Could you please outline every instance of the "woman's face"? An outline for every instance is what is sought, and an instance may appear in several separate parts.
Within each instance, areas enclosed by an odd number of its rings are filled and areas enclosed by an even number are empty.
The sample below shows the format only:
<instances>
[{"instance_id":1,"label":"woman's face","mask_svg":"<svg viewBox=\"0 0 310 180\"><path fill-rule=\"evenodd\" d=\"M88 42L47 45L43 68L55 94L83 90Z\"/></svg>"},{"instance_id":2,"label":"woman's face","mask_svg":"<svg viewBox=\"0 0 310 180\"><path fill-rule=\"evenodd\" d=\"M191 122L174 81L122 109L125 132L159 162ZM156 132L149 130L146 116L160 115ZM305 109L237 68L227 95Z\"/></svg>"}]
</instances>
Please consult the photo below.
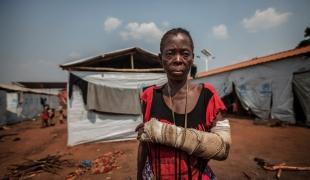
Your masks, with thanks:
<instances>
[{"instance_id":1,"label":"woman's face","mask_svg":"<svg viewBox=\"0 0 310 180\"><path fill-rule=\"evenodd\" d=\"M173 80L182 80L186 79L191 67L193 63L193 56L194 58L193 50L191 44L191 42L188 36L182 33L178 33L177 35L169 35L163 44L163 48L161 53L159 56L162 61L164 69L167 74L168 79Z\"/></svg>"}]
</instances>

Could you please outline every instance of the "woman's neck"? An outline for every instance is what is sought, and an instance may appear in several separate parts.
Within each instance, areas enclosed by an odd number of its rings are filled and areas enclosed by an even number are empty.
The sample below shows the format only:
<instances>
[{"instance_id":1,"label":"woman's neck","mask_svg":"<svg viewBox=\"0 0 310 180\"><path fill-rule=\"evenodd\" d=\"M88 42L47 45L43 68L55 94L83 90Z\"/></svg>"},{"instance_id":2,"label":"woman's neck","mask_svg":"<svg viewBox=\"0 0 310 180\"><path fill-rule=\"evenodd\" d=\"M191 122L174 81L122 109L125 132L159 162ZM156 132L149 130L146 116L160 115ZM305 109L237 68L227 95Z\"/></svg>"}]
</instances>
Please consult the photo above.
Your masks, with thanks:
<instances>
[{"instance_id":1,"label":"woman's neck","mask_svg":"<svg viewBox=\"0 0 310 180\"><path fill-rule=\"evenodd\" d=\"M171 95L173 96L178 93L186 92L186 91L188 80L186 79L182 80L168 80L168 86L170 87L171 91Z\"/></svg>"}]
</instances>

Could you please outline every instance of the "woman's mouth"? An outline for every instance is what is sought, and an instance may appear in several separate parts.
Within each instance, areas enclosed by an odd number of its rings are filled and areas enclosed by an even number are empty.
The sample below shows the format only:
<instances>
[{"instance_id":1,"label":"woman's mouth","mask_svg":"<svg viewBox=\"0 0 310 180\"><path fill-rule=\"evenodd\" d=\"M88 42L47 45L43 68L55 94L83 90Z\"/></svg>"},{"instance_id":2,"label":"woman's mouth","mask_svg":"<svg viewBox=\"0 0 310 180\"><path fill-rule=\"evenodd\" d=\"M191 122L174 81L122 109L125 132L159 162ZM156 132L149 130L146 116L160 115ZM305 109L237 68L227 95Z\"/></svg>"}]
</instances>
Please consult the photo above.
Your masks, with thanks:
<instances>
[{"instance_id":1,"label":"woman's mouth","mask_svg":"<svg viewBox=\"0 0 310 180\"><path fill-rule=\"evenodd\" d=\"M179 69L176 69L171 71L173 74L183 74L184 72L184 71L180 69L179 71Z\"/></svg>"}]
</instances>

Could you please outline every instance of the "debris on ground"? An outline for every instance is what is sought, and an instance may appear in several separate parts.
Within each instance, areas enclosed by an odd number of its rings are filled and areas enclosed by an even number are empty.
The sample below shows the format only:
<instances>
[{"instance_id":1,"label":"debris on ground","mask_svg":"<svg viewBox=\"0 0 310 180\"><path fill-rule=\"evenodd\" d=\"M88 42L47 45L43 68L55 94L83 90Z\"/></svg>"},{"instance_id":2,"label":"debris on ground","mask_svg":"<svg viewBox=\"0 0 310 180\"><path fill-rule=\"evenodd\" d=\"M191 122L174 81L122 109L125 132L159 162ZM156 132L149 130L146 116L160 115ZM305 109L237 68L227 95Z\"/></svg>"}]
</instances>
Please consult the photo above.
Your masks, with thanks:
<instances>
[{"instance_id":1,"label":"debris on ground","mask_svg":"<svg viewBox=\"0 0 310 180\"><path fill-rule=\"evenodd\" d=\"M20 141L22 139L19 137L17 137L12 140L14 141Z\"/></svg>"},{"instance_id":2,"label":"debris on ground","mask_svg":"<svg viewBox=\"0 0 310 180\"><path fill-rule=\"evenodd\" d=\"M81 160L80 162L80 166L84 168L91 168L92 166L92 161L90 160Z\"/></svg>"},{"instance_id":3,"label":"debris on ground","mask_svg":"<svg viewBox=\"0 0 310 180\"><path fill-rule=\"evenodd\" d=\"M255 119L253 123L255 125L260 125L272 127L288 127L289 124L286 122L284 122L279 120L273 119L267 120Z\"/></svg>"},{"instance_id":4,"label":"debris on ground","mask_svg":"<svg viewBox=\"0 0 310 180\"><path fill-rule=\"evenodd\" d=\"M257 165L261 166L263 169L271 171L277 171L276 178L279 179L280 179L282 171L284 170L295 171L310 171L310 167L303 167L291 166L285 165L287 164L283 162L278 164L271 164L269 163L265 160L264 159L255 157L254 160L255 162L256 160Z\"/></svg>"},{"instance_id":5,"label":"debris on ground","mask_svg":"<svg viewBox=\"0 0 310 180\"><path fill-rule=\"evenodd\" d=\"M242 171L242 173L246 179L253 180L251 179L255 179L259 176L258 175L256 172L252 171Z\"/></svg>"},{"instance_id":6,"label":"debris on ground","mask_svg":"<svg viewBox=\"0 0 310 180\"><path fill-rule=\"evenodd\" d=\"M26 179L35 176L40 173L45 172L51 173L53 174L57 174L57 170L61 169L64 167L70 167L74 166L73 162L71 160L65 159L61 159L62 155L57 154L55 155L47 155L46 157L36 160L32 160L28 159L24 162L20 164L14 164L10 166L7 168L9 172L7 173L3 179Z\"/></svg>"},{"instance_id":7,"label":"debris on ground","mask_svg":"<svg viewBox=\"0 0 310 180\"><path fill-rule=\"evenodd\" d=\"M119 156L124 154L123 152L119 151L115 151L113 152L109 152L102 155L98 157L94 160L93 161L89 160L81 160L79 165L78 169L73 172L72 172L67 176L64 178L67 180L74 180L74 179L87 173L90 174L104 174L109 172L113 170L114 169L120 168L121 167L117 165L117 159Z\"/></svg>"},{"instance_id":8,"label":"debris on ground","mask_svg":"<svg viewBox=\"0 0 310 180\"><path fill-rule=\"evenodd\" d=\"M0 130L10 130L11 128L7 126L2 126L1 125Z\"/></svg>"},{"instance_id":9,"label":"debris on ground","mask_svg":"<svg viewBox=\"0 0 310 180\"><path fill-rule=\"evenodd\" d=\"M4 137L5 137L19 135L16 133L9 133L7 134L1 134L0 136L0 140L1 142Z\"/></svg>"}]
</instances>

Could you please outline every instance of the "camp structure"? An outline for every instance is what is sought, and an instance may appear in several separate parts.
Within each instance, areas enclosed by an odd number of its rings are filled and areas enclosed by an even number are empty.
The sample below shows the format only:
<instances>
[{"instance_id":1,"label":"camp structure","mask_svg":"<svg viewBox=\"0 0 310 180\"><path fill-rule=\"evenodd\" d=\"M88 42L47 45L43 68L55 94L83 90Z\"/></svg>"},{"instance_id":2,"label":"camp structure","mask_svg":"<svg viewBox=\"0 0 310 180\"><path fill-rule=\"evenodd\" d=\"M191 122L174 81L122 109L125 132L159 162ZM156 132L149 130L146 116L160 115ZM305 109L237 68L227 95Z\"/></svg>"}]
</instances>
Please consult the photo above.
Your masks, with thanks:
<instances>
[{"instance_id":1,"label":"camp structure","mask_svg":"<svg viewBox=\"0 0 310 180\"><path fill-rule=\"evenodd\" d=\"M59 102L56 104L60 106L56 109L58 110L62 109L66 109L67 99L67 83L65 82L32 82L24 81L20 81L18 82L11 82L14 84L22 87L27 88L34 90L39 91L42 93L53 94L57 94L58 98L59 98ZM51 106L54 107L54 105Z\"/></svg>"},{"instance_id":2,"label":"camp structure","mask_svg":"<svg viewBox=\"0 0 310 180\"><path fill-rule=\"evenodd\" d=\"M36 118L42 111L43 109L42 103L43 101L47 104L52 108L56 108L59 106L57 94L49 93L42 91L23 87L13 84L0 84L0 125L4 125L16 123L24 120Z\"/></svg>"},{"instance_id":3,"label":"camp structure","mask_svg":"<svg viewBox=\"0 0 310 180\"><path fill-rule=\"evenodd\" d=\"M284 122L293 124L302 119L304 119L305 124L310 125L310 46L308 46L303 48L293 49L265 56L255 58L235 64L222 67L198 74L198 78L193 80L194 82L198 83L207 82L213 84L223 99L233 93L235 94L235 98L231 98L231 101L226 101L226 105L228 108L232 107L236 111L235 103L238 101L245 110L255 115L258 120L264 120L275 119Z\"/></svg>"},{"instance_id":4,"label":"camp structure","mask_svg":"<svg viewBox=\"0 0 310 180\"><path fill-rule=\"evenodd\" d=\"M164 84L167 80L157 55L137 47L119 50L63 64L59 66L69 72L68 85L67 121L68 123L68 145L71 146L83 143L99 141L118 141L136 138L135 127L142 122L141 107L139 99L139 95L142 89L151 85L159 85Z\"/></svg>"}]
</instances>

